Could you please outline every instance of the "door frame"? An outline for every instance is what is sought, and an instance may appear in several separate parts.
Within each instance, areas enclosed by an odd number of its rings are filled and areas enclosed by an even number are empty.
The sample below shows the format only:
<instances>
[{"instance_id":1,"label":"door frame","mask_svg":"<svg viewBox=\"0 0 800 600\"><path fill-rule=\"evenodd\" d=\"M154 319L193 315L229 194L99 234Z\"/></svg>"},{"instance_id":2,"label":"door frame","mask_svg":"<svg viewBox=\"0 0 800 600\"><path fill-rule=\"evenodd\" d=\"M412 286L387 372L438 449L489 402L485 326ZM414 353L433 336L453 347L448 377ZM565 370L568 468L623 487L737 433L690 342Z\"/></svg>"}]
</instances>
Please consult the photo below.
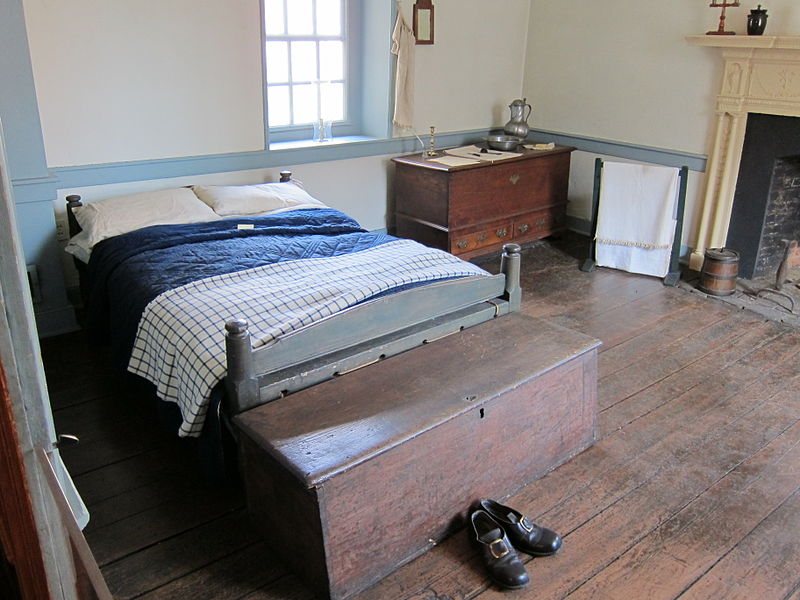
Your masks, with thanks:
<instances>
[{"instance_id":1,"label":"door frame","mask_svg":"<svg viewBox=\"0 0 800 600\"><path fill-rule=\"evenodd\" d=\"M17 564L19 584L24 598L50 598L54 600L71 600L79 597L75 574L75 565L66 522L50 492L37 452L55 452L55 433L46 385L21 244L18 231L2 126L0 121L0 223L6 224L7 229L0 238L0 360L5 378L3 410L3 443L13 443L15 451L8 454L13 471L10 481L15 482L8 500L8 510L17 510L24 514L29 506L31 518L17 524L6 521L5 504L1 516L8 525L6 530L21 534L14 559L26 558ZM31 595L26 591L38 585L46 585L47 595Z\"/></svg>"},{"instance_id":2,"label":"door frame","mask_svg":"<svg viewBox=\"0 0 800 600\"><path fill-rule=\"evenodd\" d=\"M32 505L28 492L23 461L12 412L11 399L4 367L0 360L0 488L4 492L0 496L0 538L6 559L14 570L18 587L22 598L44 598L48 596L47 578Z\"/></svg>"}]
</instances>

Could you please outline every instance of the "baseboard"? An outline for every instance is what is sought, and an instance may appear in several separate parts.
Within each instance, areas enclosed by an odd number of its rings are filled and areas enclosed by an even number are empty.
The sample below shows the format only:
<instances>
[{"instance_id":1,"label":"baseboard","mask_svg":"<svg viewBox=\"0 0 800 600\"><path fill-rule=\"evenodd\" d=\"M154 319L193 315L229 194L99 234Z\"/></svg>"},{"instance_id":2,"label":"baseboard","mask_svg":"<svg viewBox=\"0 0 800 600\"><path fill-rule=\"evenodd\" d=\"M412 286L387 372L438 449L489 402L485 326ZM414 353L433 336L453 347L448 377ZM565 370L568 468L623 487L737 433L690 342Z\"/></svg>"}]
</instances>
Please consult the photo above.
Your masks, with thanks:
<instances>
[{"instance_id":1,"label":"baseboard","mask_svg":"<svg viewBox=\"0 0 800 600\"><path fill-rule=\"evenodd\" d=\"M591 236L591 220L583 218L566 215L566 226L568 230L587 236Z\"/></svg>"}]
</instances>

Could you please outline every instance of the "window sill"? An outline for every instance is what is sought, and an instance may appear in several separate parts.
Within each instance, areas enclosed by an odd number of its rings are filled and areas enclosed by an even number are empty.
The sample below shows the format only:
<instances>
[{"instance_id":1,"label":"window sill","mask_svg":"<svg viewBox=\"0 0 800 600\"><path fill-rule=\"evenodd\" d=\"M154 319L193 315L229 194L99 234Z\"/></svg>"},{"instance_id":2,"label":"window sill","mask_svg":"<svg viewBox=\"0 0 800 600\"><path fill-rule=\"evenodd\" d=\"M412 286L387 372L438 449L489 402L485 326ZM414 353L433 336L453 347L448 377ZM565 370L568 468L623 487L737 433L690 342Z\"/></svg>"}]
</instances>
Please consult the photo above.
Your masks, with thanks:
<instances>
[{"instance_id":1,"label":"window sill","mask_svg":"<svg viewBox=\"0 0 800 600\"><path fill-rule=\"evenodd\" d=\"M321 148L358 142L365 141L374 141L376 138L365 136L338 136L323 142L318 142L309 139L288 141L284 142L274 142L269 144L269 150L279 150L299 148Z\"/></svg>"}]
</instances>

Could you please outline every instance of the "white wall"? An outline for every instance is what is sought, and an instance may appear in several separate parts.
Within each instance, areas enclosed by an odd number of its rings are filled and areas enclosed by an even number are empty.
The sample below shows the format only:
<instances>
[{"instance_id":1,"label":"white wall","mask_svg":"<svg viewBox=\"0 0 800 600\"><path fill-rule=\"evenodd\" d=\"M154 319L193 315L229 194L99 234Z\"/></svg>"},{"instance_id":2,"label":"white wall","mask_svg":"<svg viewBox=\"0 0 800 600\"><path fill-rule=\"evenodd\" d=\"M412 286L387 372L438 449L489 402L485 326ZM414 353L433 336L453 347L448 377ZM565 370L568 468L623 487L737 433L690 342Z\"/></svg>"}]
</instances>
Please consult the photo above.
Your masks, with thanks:
<instances>
[{"instance_id":1,"label":"white wall","mask_svg":"<svg viewBox=\"0 0 800 600\"><path fill-rule=\"evenodd\" d=\"M258 150L264 147L260 46L260 13L258 0L175 0L143 3L132 0L71 0L65 3L48 0L24 0L24 8L48 165L52 167Z\"/></svg>"},{"instance_id":2,"label":"white wall","mask_svg":"<svg viewBox=\"0 0 800 600\"><path fill-rule=\"evenodd\" d=\"M710 129L722 63L719 50L690 46L684 39L686 35L702 33L716 28L720 11L696 0L672 0L668 2L647 2L640 0L609 0L602 2L532 0L529 39L524 89L534 107L533 122L538 127L588 136L703 154L708 150ZM800 34L800 7L796 0L774 0L768 4L769 16L766 34L790 33ZM726 28L745 34L747 4L727 10Z\"/></svg>"},{"instance_id":3,"label":"white wall","mask_svg":"<svg viewBox=\"0 0 800 600\"><path fill-rule=\"evenodd\" d=\"M250 151L264 149L259 0L176 0L143 4L132 0L73 0L66 2L23 0L48 163L50 167ZM521 90L529 6L529 0L494 0L490 11L483 0L437 0L435 7L435 45L416 47L416 127L423 134L434 124L439 132L484 128L503 124L507 105ZM400 4L410 23L412 2L405 0ZM504 32L492 41L485 37L488 31ZM387 37L393 24L386 24Z\"/></svg>"},{"instance_id":4,"label":"white wall","mask_svg":"<svg viewBox=\"0 0 800 600\"><path fill-rule=\"evenodd\" d=\"M533 106L532 126L536 128L705 155L710 149L714 123L714 103L722 70L721 53L716 49L690 46L683 37L717 29L720 11L699 0L671 0L667 2L648 2L641 0L607 0L603 2L587 2L583 0L532 0L523 90ZM588 219L593 157L578 152L573 159L570 214ZM764 4L769 14L765 35L800 34L800 7L797 0L774 0ZM698 198L703 187L703 174L691 175L684 240L691 240L699 208ZM746 34L746 16L754 3L727 9L726 29Z\"/></svg>"},{"instance_id":5,"label":"white wall","mask_svg":"<svg viewBox=\"0 0 800 600\"><path fill-rule=\"evenodd\" d=\"M489 4L483 0L436 0L435 5L435 45L416 45L415 109L414 124L419 134L428 134L431 124L439 131L455 131L502 126L509 118L508 104L521 94L527 35L530 0L492 0ZM403 0L400 5L409 23L412 23L412 0Z\"/></svg>"}]
</instances>

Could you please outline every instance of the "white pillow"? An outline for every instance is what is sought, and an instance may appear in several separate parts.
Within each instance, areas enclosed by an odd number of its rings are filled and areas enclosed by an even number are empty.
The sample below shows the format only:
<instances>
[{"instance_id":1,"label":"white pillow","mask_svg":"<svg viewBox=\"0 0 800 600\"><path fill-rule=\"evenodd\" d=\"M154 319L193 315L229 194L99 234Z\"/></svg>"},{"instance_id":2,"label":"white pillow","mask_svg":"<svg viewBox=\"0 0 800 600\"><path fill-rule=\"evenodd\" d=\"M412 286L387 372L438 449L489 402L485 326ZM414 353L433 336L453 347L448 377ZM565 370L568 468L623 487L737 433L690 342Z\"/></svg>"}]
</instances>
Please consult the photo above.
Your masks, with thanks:
<instances>
[{"instance_id":1,"label":"white pillow","mask_svg":"<svg viewBox=\"0 0 800 600\"><path fill-rule=\"evenodd\" d=\"M191 188L196 195L220 216L243 216L267 213L291 208L326 207L323 203L309 195L306 191L292 182L234 186L212 186L196 185Z\"/></svg>"},{"instance_id":2,"label":"white pillow","mask_svg":"<svg viewBox=\"0 0 800 600\"><path fill-rule=\"evenodd\" d=\"M87 232L89 248L107 238L153 225L205 222L220 219L217 214L197 198L189 188L175 188L122 196L91 202L75 209L74 214L83 231Z\"/></svg>"},{"instance_id":3,"label":"white pillow","mask_svg":"<svg viewBox=\"0 0 800 600\"><path fill-rule=\"evenodd\" d=\"M83 231L70 238L64 249L68 253L79 259L81 261L88 264L91 253L91 249L89 246L89 237L87 232Z\"/></svg>"}]
</instances>

